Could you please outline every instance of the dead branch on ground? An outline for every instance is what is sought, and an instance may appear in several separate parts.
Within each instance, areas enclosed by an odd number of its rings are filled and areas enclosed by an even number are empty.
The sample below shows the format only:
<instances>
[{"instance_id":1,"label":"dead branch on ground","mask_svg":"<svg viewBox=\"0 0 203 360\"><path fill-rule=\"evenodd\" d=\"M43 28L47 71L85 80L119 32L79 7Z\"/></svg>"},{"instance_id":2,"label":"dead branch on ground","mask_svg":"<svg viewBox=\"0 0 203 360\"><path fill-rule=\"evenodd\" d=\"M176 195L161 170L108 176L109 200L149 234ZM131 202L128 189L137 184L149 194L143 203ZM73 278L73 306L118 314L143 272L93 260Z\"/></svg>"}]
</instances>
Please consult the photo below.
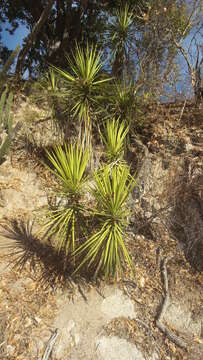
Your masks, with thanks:
<instances>
[{"instance_id":1,"label":"dead branch on ground","mask_svg":"<svg viewBox=\"0 0 203 360\"><path fill-rule=\"evenodd\" d=\"M58 337L59 333L58 329L56 329L50 338L47 344L45 351L43 355L42 360L48 360L51 353Z\"/></svg>"},{"instance_id":2,"label":"dead branch on ground","mask_svg":"<svg viewBox=\"0 0 203 360\"><path fill-rule=\"evenodd\" d=\"M169 290L168 282L167 267L167 263L168 259L165 257L162 261L161 267L161 271L163 279L163 284L165 296L164 299L162 306L156 321L156 325L161 331L163 333L173 342L182 349L187 350L187 346L186 342L175 334L170 330L168 328L162 321L165 313L170 301Z\"/></svg>"}]
</instances>

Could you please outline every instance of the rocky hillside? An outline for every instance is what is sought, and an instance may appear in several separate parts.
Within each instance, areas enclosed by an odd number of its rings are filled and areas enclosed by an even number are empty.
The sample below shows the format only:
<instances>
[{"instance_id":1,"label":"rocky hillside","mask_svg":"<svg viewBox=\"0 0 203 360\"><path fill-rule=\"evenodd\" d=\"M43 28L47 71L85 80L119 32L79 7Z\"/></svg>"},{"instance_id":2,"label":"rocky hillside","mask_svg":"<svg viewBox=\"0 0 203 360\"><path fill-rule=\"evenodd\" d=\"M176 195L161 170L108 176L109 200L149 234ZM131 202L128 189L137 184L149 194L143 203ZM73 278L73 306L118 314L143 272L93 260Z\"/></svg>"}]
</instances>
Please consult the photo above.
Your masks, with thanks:
<instances>
[{"instance_id":1,"label":"rocky hillside","mask_svg":"<svg viewBox=\"0 0 203 360\"><path fill-rule=\"evenodd\" d=\"M60 132L52 120L48 108L42 109L33 105L26 97L20 97L14 110L14 119L16 130L11 156L0 167L0 215L1 231L0 274L0 356L1 360L49 360L109 359L142 360L178 359L199 360L203 358L203 167L203 111L190 103L159 105L148 107L143 114L144 124L131 134L132 142L126 156L136 173L137 183L129 203L132 213L130 221L128 245L135 268L134 276L126 270L121 280L104 282L102 278L96 283L86 278L72 278L64 261L48 243L43 243L38 235L40 227L40 212L52 199L53 179L41 162L44 148L64 140L64 133ZM99 162L102 157L102 148L98 145L95 154L95 161Z\"/></svg>"}]
</instances>

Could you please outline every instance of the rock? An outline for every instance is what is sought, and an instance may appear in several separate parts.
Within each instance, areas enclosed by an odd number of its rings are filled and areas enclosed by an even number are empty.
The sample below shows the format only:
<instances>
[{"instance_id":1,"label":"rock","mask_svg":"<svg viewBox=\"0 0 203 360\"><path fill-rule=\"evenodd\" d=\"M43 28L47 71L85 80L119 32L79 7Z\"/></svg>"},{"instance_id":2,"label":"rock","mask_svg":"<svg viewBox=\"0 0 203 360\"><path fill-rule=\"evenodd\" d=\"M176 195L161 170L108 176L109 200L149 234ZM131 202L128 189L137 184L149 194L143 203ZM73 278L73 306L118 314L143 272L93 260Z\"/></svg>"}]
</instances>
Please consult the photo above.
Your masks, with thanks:
<instances>
[{"instance_id":1,"label":"rock","mask_svg":"<svg viewBox=\"0 0 203 360\"><path fill-rule=\"evenodd\" d=\"M7 345L7 354L13 357L15 353L16 348L14 347L16 346L11 345Z\"/></svg>"},{"instance_id":2,"label":"rock","mask_svg":"<svg viewBox=\"0 0 203 360\"><path fill-rule=\"evenodd\" d=\"M15 282L11 284L8 284L8 289L10 289L13 295L19 295L17 294L21 293L25 291L25 289L23 285L23 279L20 279Z\"/></svg>"},{"instance_id":3,"label":"rock","mask_svg":"<svg viewBox=\"0 0 203 360\"><path fill-rule=\"evenodd\" d=\"M102 312L106 315L109 320L115 318L120 317L124 317L132 319L136 318L136 315L132 301L119 290L116 290L114 294L110 296L103 300L101 307Z\"/></svg>"},{"instance_id":4,"label":"rock","mask_svg":"<svg viewBox=\"0 0 203 360\"><path fill-rule=\"evenodd\" d=\"M37 316L34 317L34 318L37 324L41 323L42 319Z\"/></svg>"},{"instance_id":5,"label":"rock","mask_svg":"<svg viewBox=\"0 0 203 360\"><path fill-rule=\"evenodd\" d=\"M6 189L3 191L2 192L3 199L6 207L8 211L12 209L13 208L18 209L27 208L28 206L28 202L27 202L25 197L24 194L14 189L10 188L11 189Z\"/></svg>"},{"instance_id":6,"label":"rock","mask_svg":"<svg viewBox=\"0 0 203 360\"><path fill-rule=\"evenodd\" d=\"M96 345L95 340L106 324L113 319L119 317L124 317L132 319L136 317L136 314L133 303L128 297L123 294L123 292L114 286L106 286L102 291L103 297L94 289L92 289L84 295L88 298L86 303L83 298L79 296L77 300L73 303L69 300L64 301L64 306L60 306L60 310L53 325L54 328L58 328L61 332L62 336L62 340L60 340L59 347L57 350L57 360L65 359L68 355L70 360L86 359L90 359L94 358ZM61 304L59 295L58 303Z\"/></svg>"},{"instance_id":7,"label":"rock","mask_svg":"<svg viewBox=\"0 0 203 360\"><path fill-rule=\"evenodd\" d=\"M136 346L128 342L124 339L115 336L111 337L106 337L104 336L99 339L98 339L96 343L97 347L97 352L99 360L131 360L145 360L145 359L142 354L137 348Z\"/></svg>"},{"instance_id":8,"label":"rock","mask_svg":"<svg viewBox=\"0 0 203 360\"><path fill-rule=\"evenodd\" d=\"M203 314L202 312L202 316L199 317L199 319L193 319L192 317L192 313L187 309L183 307L183 304L173 303L171 303L168 307L166 312L164 315L164 320L168 325L169 326L179 332L189 335L195 336L195 335L199 337L201 336L201 323L203 320Z\"/></svg>"},{"instance_id":9,"label":"rock","mask_svg":"<svg viewBox=\"0 0 203 360\"><path fill-rule=\"evenodd\" d=\"M59 359L63 359L67 356L70 351L71 348L78 345L80 341L80 337L76 330L75 323L72 319L60 330L60 333L57 341L54 348L54 355L57 360Z\"/></svg>"},{"instance_id":10,"label":"rock","mask_svg":"<svg viewBox=\"0 0 203 360\"><path fill-rule=\"evenodd\" d=\"M40 338L36 337L36 339L35 337L31 343L31 345L33 357L38 358L39 358L39 354L42 355L45 347L45 344Z\"/></svg>"},{"instance_id":11,"label":"rock","mask_svg":"<svg viewBox=\"0 0 203 360\"><path fill-rule=\"evenodd\" d=\"M0 182L2 183L2 187L0 191L0 216L12 217L21 211L25 213L35 210L40 207L47 205L47 198L45 190L42 187L40 182L37 178L35 173L29 173L26 171L20 170L12 167L8 161L1 166L0 173Z\"/></svg>"},{"instance_id":12,"label":"rock","mask_svg":"<svg viewBox=\"0 0 203 360\"><path fill-rule=\"evenodd\" d=\"M53 120L52 115L51 108L46 110L38 107L32 103L28 99L28 101L22 103L15 113L14 120L15 123L19 123L21 125L21 129L16 136L25 138L29 143L36 147L41 147L52 146L56 145L60 143L62 144L64 140L64 134L62 130L56 124Z\"/></svg>"}]
</instances>

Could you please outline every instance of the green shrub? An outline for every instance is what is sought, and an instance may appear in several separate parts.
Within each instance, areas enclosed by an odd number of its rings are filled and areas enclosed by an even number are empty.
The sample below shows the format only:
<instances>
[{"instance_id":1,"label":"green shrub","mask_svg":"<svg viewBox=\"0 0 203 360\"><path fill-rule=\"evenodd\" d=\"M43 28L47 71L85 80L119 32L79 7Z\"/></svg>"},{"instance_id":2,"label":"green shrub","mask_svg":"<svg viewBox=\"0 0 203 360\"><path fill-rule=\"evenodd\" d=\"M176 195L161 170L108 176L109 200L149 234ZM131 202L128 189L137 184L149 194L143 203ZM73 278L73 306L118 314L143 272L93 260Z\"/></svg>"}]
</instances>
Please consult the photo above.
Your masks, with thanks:
<instances>
[{"instance_id":1,"label":"green shrub","mask_svg":"<svg viewBox=\"0 0 203 360\"><path fill-rule=\"evenodd\" d=\"M76 270L76 273L82 266L87 265L88 268L93 267L96 277L99 272L105 273L105 277L112 275L114 276L122 270L122 260L126 261L128 266L132 268L132 262L125 243L126 234L125 230L128 223L128 217L129 213L126 202L130 193L134 186L135 182L129 172L129 168L125 166L121 168L113 167L110 173L108 166L98 173L95 173L95 186L92 190L96 204L94 214L97 218L98 222L98 227L95 232L85 243L81 245L75 250L74 255L75 256L79 257L79 262L80 264Z\"/></svg>"}]
</instances>

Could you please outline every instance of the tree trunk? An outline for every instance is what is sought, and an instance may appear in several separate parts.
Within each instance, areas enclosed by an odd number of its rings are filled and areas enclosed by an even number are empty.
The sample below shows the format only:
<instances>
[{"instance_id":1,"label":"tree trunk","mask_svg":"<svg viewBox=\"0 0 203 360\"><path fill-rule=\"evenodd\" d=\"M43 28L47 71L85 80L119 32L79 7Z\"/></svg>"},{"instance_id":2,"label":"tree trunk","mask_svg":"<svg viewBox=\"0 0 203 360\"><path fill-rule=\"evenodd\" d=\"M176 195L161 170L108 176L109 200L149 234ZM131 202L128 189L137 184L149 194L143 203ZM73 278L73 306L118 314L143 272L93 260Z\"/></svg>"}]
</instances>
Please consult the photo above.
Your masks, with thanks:
<instances>
[{"instance_id":1,"label":"tree trunk","mask_svg":"<svg viewBox=\"0 0 203 360\"><path fill-rule=\"evenodd\" d=\"M31 32L28 36L27 40L24 46L21 50L18 57L15 73L18 76L20 76L22 72L23 64L26 56L29 50L32 46L39 32L47 19L50 11L55 1L56 0L49 0L46 7L44 9L39 19L34 26Z\"/></svg>"}]
</instances>

